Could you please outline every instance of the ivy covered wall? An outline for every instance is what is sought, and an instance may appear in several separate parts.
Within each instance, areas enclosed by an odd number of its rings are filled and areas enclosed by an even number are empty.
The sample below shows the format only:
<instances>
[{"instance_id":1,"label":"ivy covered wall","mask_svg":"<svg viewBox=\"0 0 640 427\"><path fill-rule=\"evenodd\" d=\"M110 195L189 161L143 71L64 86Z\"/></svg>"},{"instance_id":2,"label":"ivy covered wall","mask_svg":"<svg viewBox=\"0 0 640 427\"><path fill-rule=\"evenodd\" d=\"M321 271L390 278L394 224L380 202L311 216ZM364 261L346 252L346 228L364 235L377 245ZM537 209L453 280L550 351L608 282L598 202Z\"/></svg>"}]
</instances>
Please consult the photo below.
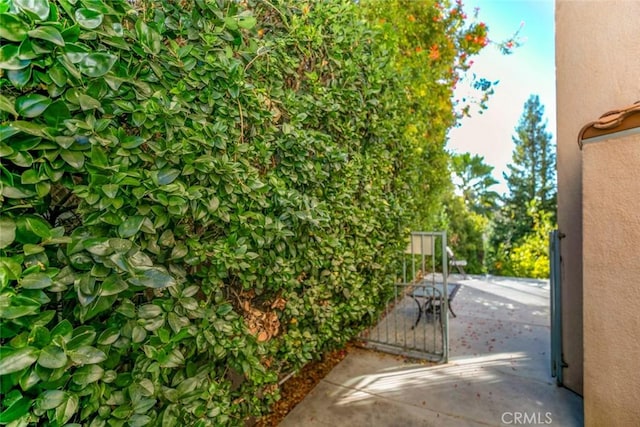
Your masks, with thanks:
<instances>
[{"instance_id":1,"label":"ivy covered wall","mask_svg":"<svg viewBox=\"0 0 640 427\"><path fill-rule=\"evenodd\" d=\"M459 6L419 1L430 21L409 13L406 22L422 26L423 56L407 67L407 49L393 35L406 34L399 19L386 21L372 2L331 1L131 0L0 0L0 360L1 424L12 425L238 425L259 414L278 396L277 381L285 374L351 338L376 315L397 277L399 259L408 230L430 225L447 177L444 137L455 120L451 102L451 88L477 48L466 35L484 35L484 27L465 27ZM416 87L409 86L419 68L430 70Z\"/></svg>"}]
</instances>

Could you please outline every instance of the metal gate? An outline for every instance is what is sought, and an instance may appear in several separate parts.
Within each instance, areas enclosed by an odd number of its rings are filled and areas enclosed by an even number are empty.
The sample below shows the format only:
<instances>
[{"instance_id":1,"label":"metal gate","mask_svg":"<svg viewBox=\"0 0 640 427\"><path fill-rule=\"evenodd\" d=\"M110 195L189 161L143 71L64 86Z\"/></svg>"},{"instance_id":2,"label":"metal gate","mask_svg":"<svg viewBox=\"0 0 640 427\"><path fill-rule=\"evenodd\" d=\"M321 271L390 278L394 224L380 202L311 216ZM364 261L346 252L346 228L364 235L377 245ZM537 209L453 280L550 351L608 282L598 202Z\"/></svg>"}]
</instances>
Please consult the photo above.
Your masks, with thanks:
<instances>
[{"instance_id":1,"label":"metal gate","mask_svg":"<svg viewBox=\"0 0 640 427\"><path fill-rule=\"evenodd\" d=\"M361 334L360 338L366 342L367 346L383 351L417 358L446 363L448 359L449 338L448 333L448 318L450 297L458 288L451 289L447 281L448 273L448 263L446 245L446 232L413 232L405 252L405 258L403 268L403 281L395 285L393 294L387 302L386 309L381 315L376 324Z\"/></svg>"},{"instance_id":2,"label":"metal gate","mask_svg":"<svg viewBox=\"0 0 640 427\"><path fill-rule=\"evenodd\" d=\"M550 283L551 337L551 375L556 378L556 383L561 386L563 382L563 368L567 366L563 361L562 346L562 311L561 288L561 270L560 241L562 234L557 230L553 230L549 236Z\"/></svg>"}]
</instances>

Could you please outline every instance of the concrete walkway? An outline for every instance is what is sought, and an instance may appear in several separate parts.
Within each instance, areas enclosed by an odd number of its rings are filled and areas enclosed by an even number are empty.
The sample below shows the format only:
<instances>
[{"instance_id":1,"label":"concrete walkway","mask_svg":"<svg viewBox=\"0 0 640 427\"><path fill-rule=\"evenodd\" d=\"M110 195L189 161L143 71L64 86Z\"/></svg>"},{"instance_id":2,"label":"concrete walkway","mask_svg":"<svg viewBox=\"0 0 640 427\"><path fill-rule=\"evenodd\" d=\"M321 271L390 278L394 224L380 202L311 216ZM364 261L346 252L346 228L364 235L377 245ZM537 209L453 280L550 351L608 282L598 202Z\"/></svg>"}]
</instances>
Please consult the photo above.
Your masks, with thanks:
<instances>
[{"instance_id":1,"label":"concrete walkway","mask_svg":"<svg viewBox=\"0 0 640 427\"><path fill-rule=\"evenodd\" d=\"M548 282L480 276L458 282L463 284L453 303L458 318L450 318L450 363L441 365L408 362L402 357L361 349L349 353L281 423L281 427L316 426L399 426L472 426L551 425L567 427L583 425L582 398L566 389L557 387L550 375L549 287Z\"/></svg>"}]
</instances>

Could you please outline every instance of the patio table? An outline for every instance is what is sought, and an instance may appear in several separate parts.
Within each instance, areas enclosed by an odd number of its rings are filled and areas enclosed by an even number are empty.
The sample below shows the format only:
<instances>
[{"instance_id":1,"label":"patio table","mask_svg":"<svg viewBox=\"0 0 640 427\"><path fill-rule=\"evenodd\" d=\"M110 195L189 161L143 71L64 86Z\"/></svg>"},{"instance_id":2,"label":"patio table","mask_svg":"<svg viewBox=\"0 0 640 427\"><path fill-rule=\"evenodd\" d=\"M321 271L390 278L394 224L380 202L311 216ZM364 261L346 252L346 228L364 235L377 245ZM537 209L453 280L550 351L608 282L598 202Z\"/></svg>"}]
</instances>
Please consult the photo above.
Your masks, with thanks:
<instances>
[{"instance_id":1,"label":"patio table","mask_svg":"<svg viewBox=\"0 0 640 427\"><path fill-rule=\"evenodd\" d=\"M422 281L413 291L411 295L418 306L418 317L413 327L414 328L418 325L424 311L425 317L426 317L430 310L435 314L440 314L440 309L444 292L444 283L434 283L426 281ZM461 286L459 283L447 283L447 297L448 307L453 317L457 317L452 307L452 302L454 298ZM423 298L425 300L423 304L420 303L419 298Z\"/></svg>"}]
</instances>

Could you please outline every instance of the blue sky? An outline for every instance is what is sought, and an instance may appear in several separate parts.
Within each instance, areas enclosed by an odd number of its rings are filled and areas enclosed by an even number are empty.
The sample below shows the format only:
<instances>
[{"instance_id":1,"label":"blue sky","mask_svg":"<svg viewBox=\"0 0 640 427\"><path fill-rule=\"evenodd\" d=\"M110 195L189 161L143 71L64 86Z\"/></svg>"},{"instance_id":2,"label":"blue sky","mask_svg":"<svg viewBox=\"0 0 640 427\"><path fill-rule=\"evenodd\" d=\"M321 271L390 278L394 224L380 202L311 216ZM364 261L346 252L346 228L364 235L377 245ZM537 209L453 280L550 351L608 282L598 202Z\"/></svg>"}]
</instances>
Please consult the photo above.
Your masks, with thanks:
<instances>
[{"instance_id":1,"label":"blue sky","mask_svg":"<svg viewBox=\"0 0 640 427\"><path fill-rule=\"evenodd\" d=\"M485 163L495 166L494 177L501 182L493 188L501 194L508 191L502 177L512 156L514 130L522 113L524 104L531 94L537 94L545 108L545 117L547 121L547 129L552 135L555 142L556 124L555 91L554 7L554 0L465 0L464 5L470 18L475 7L479 8L478 20L486 23L489 29L489 39L499 42L510 37L525 22L519 34L523 44L510 55L502 55L494 45L489 45L476 57L471 71L491 81L500 81L483 114L474 113L471 118L463 119L460 126L450 131L448 147L453 152L479 154L485 158Z\"/></svg>"}]
</instances>

